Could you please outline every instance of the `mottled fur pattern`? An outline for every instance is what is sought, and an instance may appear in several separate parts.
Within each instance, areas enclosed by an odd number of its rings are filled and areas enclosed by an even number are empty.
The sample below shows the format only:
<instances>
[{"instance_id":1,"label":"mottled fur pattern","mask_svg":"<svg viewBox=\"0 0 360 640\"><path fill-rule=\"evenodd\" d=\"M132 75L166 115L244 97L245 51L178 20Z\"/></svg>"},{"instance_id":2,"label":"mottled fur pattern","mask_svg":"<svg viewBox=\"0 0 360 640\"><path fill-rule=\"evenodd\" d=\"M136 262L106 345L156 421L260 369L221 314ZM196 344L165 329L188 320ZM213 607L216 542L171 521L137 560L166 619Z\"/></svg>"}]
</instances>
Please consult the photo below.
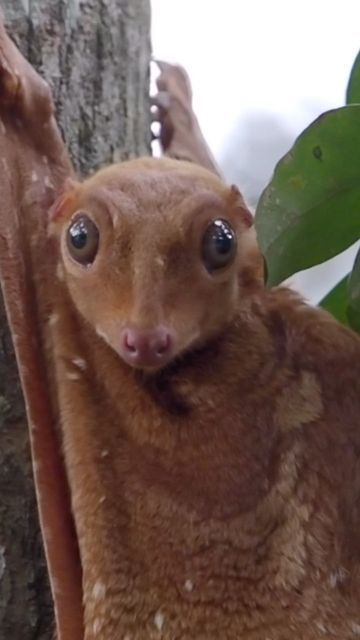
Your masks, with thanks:
<instances>
[{"instance_id":1,"label":"mottled fur pattern","mask_svg":"<svg viewBox=\"0 0 360 640\"><path fill-rule=\"evenodd\" d=\"M6 104L2 104L0 133L12 182L9 190L4 175L0 175L2 239L0 267L31 428L40 515L56 609L59 640L218 640L321 640L352 640L359 637L360 339L322 311L310 307L285 287L266 291L262 281L262 266L247 209L239 193L205 170L177 161L141 159L107 169L82 184L64 179L71 174L53 119L49 122L46 140L18 127ZM120 333L129 323L147 329L161 323L172 329L173 357L166 367L148 371L132 368L120 357ZM237 258L218 274L207 274L200 260L200 243L207 222L219 216L230 221L238 236ZM100 229L99 255L92 267L80 267L68 256L65 233L78 209L88 212ZM63 490L54 425L61 440L81 563L85 632L79 600L79 568L67 532L66 494ZM17 63L26 91L13 97L26 116L39 79ZM63 190L46 219L49 178L56 192ZM8 51L6 72L0 67L2 85L14 53L2 31L2 51Z\"/></svg>"}]
</instances>

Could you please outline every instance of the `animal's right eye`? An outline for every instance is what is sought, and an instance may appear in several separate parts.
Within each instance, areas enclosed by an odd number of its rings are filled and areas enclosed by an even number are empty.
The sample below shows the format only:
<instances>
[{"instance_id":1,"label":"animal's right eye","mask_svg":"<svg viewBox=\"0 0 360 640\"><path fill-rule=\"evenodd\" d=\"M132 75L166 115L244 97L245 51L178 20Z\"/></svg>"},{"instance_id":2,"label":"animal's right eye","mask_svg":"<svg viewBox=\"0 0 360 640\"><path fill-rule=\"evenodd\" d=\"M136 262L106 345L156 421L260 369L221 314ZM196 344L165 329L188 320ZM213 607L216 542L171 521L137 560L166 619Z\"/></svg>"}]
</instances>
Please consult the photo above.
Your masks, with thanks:
<instances>
[{"instance_id":1,"label":"animal's right eye","mask_svg":"<svg viewBox=\"0 0 360 640\"><path fill-rule=\"evenodd\" d=\"M82 265L87 266L91 265L94 261L98 251L99 243L99 232L97 227L93 220L85 213L79 213L72 222L67 232L66 242L69 253L74 260Z\"/></svg>"},{"instance_id":2,"label":"animal's right eye","mask_svg":"<svg viewBox=\"0 0 360 640\"><path fill-rule=\"evenodd\" d=\"M221 219L217 219L208 225L203 238L202 247L202 259L207 270L211 273L229 265L234 259L236 252L236 237L235 233L230 225L227 221Z\"/></svg>"}]
</instances>

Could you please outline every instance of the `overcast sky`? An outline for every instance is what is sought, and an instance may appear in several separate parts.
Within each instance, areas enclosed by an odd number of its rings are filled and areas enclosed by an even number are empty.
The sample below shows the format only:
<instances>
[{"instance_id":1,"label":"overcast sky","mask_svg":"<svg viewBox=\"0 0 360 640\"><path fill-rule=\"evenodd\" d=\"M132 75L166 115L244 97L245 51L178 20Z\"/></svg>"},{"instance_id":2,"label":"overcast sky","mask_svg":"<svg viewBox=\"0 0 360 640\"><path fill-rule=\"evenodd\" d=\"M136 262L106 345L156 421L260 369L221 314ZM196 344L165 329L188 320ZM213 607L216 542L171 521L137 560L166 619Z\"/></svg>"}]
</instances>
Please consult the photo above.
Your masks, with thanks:
<instances>
[{"instance_id":1,"label":"overcast sky","mask_svg":"<svg viewBox=\"0 0 360 640\"><path fill-rule=\"evenodd\" d=\"M355 57L360 48L360 0L248 0L152 0L152 40L154 56L168 61L181 63L188 71L193 85L194 107L209 145L220 163L236 126L250 113L262 111L280 116L286 128L294 132L294 138L321 112L343 104L348 77ZM338 261L339 270L319 268L318 274L312 270L311 279L306 275L298 278L297 282L310 299L316 301L338 280L350 262L346 259Z\"/></svg>"}]
</instances>

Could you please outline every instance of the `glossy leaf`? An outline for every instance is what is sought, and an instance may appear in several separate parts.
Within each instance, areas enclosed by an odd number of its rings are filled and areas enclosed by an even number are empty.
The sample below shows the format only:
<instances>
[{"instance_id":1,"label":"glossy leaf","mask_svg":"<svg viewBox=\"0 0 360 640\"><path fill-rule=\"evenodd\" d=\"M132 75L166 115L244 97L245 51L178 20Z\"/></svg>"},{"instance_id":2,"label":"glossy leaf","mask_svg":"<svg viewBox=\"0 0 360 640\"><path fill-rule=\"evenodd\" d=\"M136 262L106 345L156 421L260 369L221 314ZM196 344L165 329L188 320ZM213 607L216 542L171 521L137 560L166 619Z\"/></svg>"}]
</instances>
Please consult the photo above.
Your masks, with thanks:
<instances>
[{"instance_id":1,"label":"glossy leaf","mask_svg":"<svg viewBox=\"0 0 360 640\"><path fill-rule=\"evenodd\" d=\"M340 322L346 325L348 325L347 311L348 301L347 291L349 275L347 275L322 299L319 305L330 313Z\"/></svg>"},{"instance_id":2,"label":"glossy leaf","mask_svg":"<svg viewBox=\"0 0 360 640\"><path fill-rule=\"evenodd\" d=\"M349 80L346 92L346 103L349 104L360 103L360 50L355 60L351 71Z\"/></svg>"},{"instance_id":3,"label":"glossy leaf","mask_svg":"<svg viewBox=\"0 0 360 640\"><path fill-rule=\"evenodd\" d=\"M360 332L360 248L355 260L353 269L350 276L348 290L348 308L347 313L349 322L351 327L356 331Z\"/></svg>"},{"instance_id":4,"label":"glossy leaf","mask_svg":"<svg viewBox=\"0 0 360 640\"><path fill-rule=\"evenodd\" d=\"M347 248L360 237L360 105L352 105L325 113L307 128L296 141L292 149L277 165L272 179L259 200L255 220L259 242L267 264L269 286L278 284L294 273L329 259Z\"/></svg>"}]
</instances>

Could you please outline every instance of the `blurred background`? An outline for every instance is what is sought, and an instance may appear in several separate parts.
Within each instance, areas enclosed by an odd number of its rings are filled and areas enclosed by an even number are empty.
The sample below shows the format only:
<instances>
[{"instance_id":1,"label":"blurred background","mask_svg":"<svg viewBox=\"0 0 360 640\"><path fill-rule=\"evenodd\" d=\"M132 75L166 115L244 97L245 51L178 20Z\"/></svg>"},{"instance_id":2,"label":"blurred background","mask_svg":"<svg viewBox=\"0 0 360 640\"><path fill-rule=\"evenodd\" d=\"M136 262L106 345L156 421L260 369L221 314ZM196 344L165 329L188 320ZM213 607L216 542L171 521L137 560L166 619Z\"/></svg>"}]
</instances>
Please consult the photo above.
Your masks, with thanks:
<instances>
[{"instance_id":1,"label":"blurred background","mask_svg":"<svg viewBox=\"0 0 360 640\"><path fill-rule=\"evenodd\" d=\"M323 112L344 105L346 87L353 62L360 48L360 0L304 0L300 1L282 0L152 0L152 41L154 58L182 64L190 75L194 96L194 108L206 139L227 181L237 183L253 210L262 191L270 179L276 163L289 150L298 134ZM323 264L292 277L289 282L312 303L317 303L351 268L357 247L353 246L341 255ZM153 68L153 86L157 71Z\"/></svg>"}]
</instances>

